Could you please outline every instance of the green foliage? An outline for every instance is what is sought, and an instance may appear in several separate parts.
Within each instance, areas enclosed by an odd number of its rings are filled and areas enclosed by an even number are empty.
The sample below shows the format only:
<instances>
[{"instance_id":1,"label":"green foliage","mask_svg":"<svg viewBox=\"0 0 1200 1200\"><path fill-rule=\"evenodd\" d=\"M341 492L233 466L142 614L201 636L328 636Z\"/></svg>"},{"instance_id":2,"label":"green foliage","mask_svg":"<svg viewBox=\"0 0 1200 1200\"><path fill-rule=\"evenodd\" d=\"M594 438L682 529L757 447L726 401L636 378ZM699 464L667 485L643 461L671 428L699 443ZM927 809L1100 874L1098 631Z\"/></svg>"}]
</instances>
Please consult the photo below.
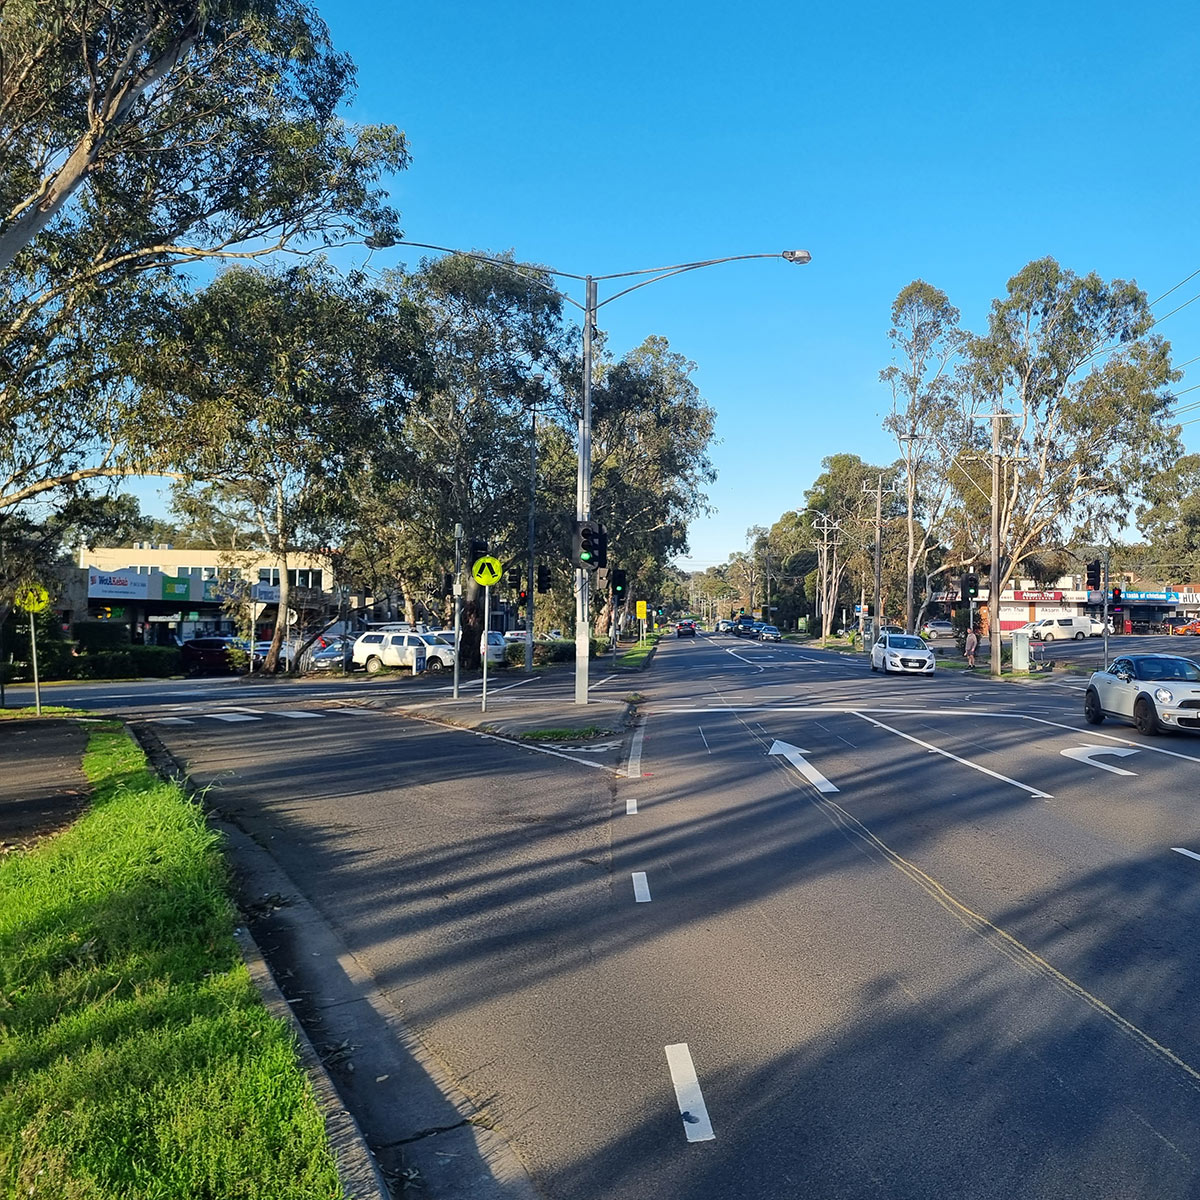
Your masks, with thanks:
<instances>
[{"instance_id":1,"label":"green foliage","mask_svg":"<svg viewBox=\"0 0 1200 1200\"><path fill-rule=\"evenodd\" d=\"M76 825L30 851L0 861L0 993L4 998L4 1037L0 1039L0 1195L89 1196L109 1200L144 1194L151 1180L156 1194L228 1200L249 1195L318 1199L342 1195L320 1113L294 1055L290 1032L264 1010L238 954L217 836L175 785L159 782L124 732L93 734L84 767L95 788L91 810Z\"/></svg>"},{"instance_id":2,"label":"green foliage","mask_svg":"<svg viewBox=\"0 0 1200 1200\"><path fill-rule=\"evenodd\" d=\"M81 653L93 653L127 648L130 644L130 629L124 622L88 621L78 621L72 629Z\"/></svg>"},{"instance_id":3,"label":"green foliage","mask_svg":"<svg viewBox=\"0 0 1200 1200\"><path fill-rule=\"evenodd\" d=\"M0 509L52 488L124 472L190 470L189 446L126 381L129 360L140 352L156 313L170 307L177 288L164 273L182 264L229 255L257 257L293 246L360 241L387 245L398 236L398 219L378 187L381 177L408 164L404 138L391 127L349 129L336 114L355 89L353 65L331 47L323 21L304 0L184 0L169 4L92 4L79 0L8 0L0 28L0 130L5 146L5 169L0 175L0 286L6 312L0 354Z\"/></svg>"}]
</instances>

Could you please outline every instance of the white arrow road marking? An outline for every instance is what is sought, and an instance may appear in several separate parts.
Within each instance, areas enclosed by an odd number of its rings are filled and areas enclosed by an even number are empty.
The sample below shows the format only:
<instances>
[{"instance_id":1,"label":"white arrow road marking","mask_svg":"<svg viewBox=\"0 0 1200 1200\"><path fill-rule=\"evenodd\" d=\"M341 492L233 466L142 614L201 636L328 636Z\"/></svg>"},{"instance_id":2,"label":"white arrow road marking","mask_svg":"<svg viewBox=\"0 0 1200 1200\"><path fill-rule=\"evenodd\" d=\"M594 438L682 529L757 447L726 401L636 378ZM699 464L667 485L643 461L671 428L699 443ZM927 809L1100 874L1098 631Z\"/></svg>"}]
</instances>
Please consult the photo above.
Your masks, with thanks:
<instances>
[{"instance_id":1,"label":"white arrow road marking","mask_svg":"<svg viewBox=\"0 0 1200 1200\"><path fill-rule=\"evenodd\" d=\"M683 1118L686 1138L690 1142L715 1140L715 1136L707 1110L691 1055L687 1043L665 1046L665 1051L679 1109Z\"/></svg>"},{"instance_id":2,"label":"white arrow road marking","mask_svg":"<svg viewBox=\"0 0 1200 1200\"><path fill-rule=\"evenodd\" d=\"M1137 753L1137 749L1111 746L1086 745L1084 746L1067 748L1060 751L1061 755L1118 775L1127 776L1136 776L1135 772L1101 762L1095 761L1095 755L1102 754L1123 757Z\"/></svg>"},{"instance_id":3,"label":"white arrow road marking","mask_svg":"<svg viewBox=\"0 0 1200 1200\"><path fill-rule=\"evenodd\" d=\"M820 791L824 793L835 793L840 790L803 757L807 751L776 739L769 751L769 755L781 755Z\"/></svg>"}]
</instances>

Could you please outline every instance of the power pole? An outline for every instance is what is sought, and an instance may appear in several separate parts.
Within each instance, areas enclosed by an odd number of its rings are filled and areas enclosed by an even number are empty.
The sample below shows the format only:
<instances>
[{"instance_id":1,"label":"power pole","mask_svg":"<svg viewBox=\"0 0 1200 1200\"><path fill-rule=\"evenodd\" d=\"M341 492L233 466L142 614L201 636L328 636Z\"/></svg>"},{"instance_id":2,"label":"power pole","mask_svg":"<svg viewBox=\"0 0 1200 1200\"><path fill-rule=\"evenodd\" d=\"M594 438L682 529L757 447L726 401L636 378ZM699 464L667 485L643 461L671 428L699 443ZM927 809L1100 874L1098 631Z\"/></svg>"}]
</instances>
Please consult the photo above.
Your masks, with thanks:
<instances>
[{"instance_id":1,"label":"power pole","mask_svg":"<svg viewBox=\"0 0 1200 1200\"><path fill-rule=\"evenodd\" d=\"M882 556L882 496L885 490L882 485L883 473L877 474L874 552L874 592L872 632L872 642L878 640L881 623L881 578ZM897 491L894 485L886 489L889 494ZM865 482L862 486L863 492L869 492L869 487Z\"/></svg>"}]
</instances>

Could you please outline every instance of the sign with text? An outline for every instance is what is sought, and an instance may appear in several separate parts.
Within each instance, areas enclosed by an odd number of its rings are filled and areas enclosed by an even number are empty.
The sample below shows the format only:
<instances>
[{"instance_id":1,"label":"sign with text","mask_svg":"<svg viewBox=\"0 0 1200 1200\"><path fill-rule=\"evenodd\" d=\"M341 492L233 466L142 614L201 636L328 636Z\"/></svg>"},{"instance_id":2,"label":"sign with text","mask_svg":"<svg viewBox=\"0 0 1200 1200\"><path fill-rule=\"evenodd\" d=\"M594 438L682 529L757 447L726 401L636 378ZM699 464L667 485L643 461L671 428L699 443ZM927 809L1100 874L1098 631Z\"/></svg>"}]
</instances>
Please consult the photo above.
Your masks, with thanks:
<instances>
[{"instance_id":1,"label":"sign with text","mask_svg":"<svg viewBox=\"0 0 1200 1200\"><path fill-rule=\"evenodd\" d=\"M643 600L638 600L636 603L636 618L640 620L645 619L647 615L647 603Z\"/></svg>"},{"instance_id":2,"label":"sign with text","mask_svg":"<svg viewBox=\"0 0 1200 1200\"><path fill-rule=\"evenodd\" d=\"M128 571L107 572L97 571L89 571L88 588L88 598L137 599L146 599L149 594L150 576Z\"/></svg>"},{"instance_id":3,"label":"sign with text","mask_svg":"<svg viewBox=\"0 0 1200 1200\"><path fill-rule=\"evenodd\" d=\"M1014 600L1019 601L1061 602L1063 598L1063 592L1059 590L1019 590L1014 592Z\"/></svg>"}]
</instances>

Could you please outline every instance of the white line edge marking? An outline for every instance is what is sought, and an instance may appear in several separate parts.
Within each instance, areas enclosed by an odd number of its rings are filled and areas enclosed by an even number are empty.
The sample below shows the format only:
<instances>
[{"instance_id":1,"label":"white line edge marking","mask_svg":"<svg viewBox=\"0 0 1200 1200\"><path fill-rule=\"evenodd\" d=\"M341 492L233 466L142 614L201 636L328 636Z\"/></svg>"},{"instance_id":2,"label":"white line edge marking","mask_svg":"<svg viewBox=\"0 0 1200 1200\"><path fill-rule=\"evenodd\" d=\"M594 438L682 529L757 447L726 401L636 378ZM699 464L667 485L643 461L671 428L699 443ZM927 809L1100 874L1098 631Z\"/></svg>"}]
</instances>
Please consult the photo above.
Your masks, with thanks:
<instances>
[{"instance_id":1,"label":"white line edge marking","mask_svg":"<svg viewBox=\"0 0 1200 1200\"><path fill-rule=\"evenodd\" d=\"M1200 861L1200 855L1188 849L1180 847L1170 847L1174 851L1195 860Z\"/></svg>"},{"instance_id":2,"label":"white line edge marking","mask_svg":"<svg viewBox=\"0 0 1200 1200\"><path fill-rule=\"evenodd\" d=\"M636 815L638 811L637 805L638 801L634 798L628 798L626 801L626 815Z\"/></svg>"},{"instance_id":3,"label":"white line edge marking","mask_svg":"<svg viewBox=\"0 0 1200 1200\"><path fill-rule=\"evenodd\" d=\"M685 1136L689 1142L716 1140L689 1049L685 1042L664 1047L673 1086L684 1125Z\"/></svg>"},{"instance_id":4,"label":"white line edge marking","mask_svg":"<svg viewBox=\"0 0 1200 1200\"><path fill-rule=\"evenodd\" d=\"M642 773L641 766L641 757L645 728L644 719L635 730L631 743L629 758L624 773L626 777L640 777Z\"/></svg>"},{"instance_id":5,"label":"white line edge marking","mask_svg":"<svg viewBox=\"0 0 1200 1200\"><path fill-rule=\"evenodd\" d=\"M636 903L646 903L651 901L651 897L647 879L646 872L632 872L632 881Z\"/></svg>"},{"instance_id":6,"label":"white line edge marking","mask_svg":"<svg viewBox=\"0 0 1200 1200\"><path fill-rule=\"evenodd\" d=\"M857 713L861 718L902 738L995 779L1007 783L1027 792L1034 798L1053 799L1052 795L985 767L888 725L864 713Z\"/></svg>"},{"instance_id":7,"label":"white line edge marking","mask_svg":"<svg viewBox=\"0 0 1200 1200\"><path fill-rule=\"evenodd\" d=\"M698 726L698 730L707 751L711 755L711 748L708 743L701 726Z\"/></svg>"},{"instance_id":8,"label":"white line edge marking","mask_svg":"<svg viewBox=\"0 0 1200 1200\"><path fill-rule=\"evenodd\" d=\"M477 731L467 731L458 726L451 726L447 725L446 728L462 732L471 732L476 736L485 740L495 740L511 746L517 746L526 750L564 759L573 763L589 767L594 769L609 770L604 764L580 758L558 751L509 738ZM440 722L430 720L430 723L443 724Z\"/></svg>"}]
</instances>

